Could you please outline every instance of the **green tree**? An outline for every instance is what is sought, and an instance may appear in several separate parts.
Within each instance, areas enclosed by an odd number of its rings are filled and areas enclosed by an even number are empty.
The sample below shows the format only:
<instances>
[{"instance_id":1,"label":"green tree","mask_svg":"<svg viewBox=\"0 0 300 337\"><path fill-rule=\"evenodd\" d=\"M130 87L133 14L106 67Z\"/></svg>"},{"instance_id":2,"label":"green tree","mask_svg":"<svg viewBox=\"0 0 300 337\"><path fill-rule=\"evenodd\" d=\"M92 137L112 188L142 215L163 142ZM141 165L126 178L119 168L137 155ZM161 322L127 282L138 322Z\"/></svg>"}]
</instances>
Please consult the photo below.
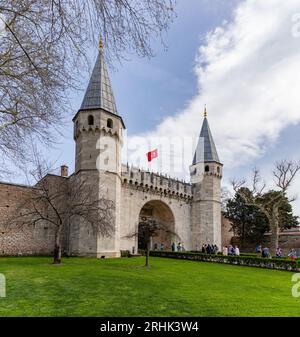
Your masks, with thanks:
<instances>
[{"instance_id":1,"label":"green tree","mask_svg":"<svg viewBox=\"0 0 300 337\"><path fill-rule=\"evenodd\" d=\"M235 196L227 201L225 217L229 219L231 223L232 229L235 235L239 237L241 241L242 246L248 241L260 241L265 232L269 230L268 221L265 215L260 211L258 207L250 205L247 205L243 198L239 194L235 194Z\"/></svg>"},{"instance_id":2,"label":"green tree","mask_svg":"<svg viewBox=\"0 0 300 337\"><path fill-rule=\"evenodd\" d=\"M226 207L225 217L231 221L233 231L241 240L242 247L247 241L260 241L265 233L270 230L268 219L264 213L256 206L247 204L240 194L236 193L235 197L228 200ZM299 225L298 216L294 216L291 204L286 195L282 200L278 210L278 224L280 229L287 229ZM265 203L266 204L272 200L276 199L280 192L276 191L270 191L263 194L262 197ZM244 194L248 194L251 193L249 189L244 188Z\"/></svg>"},{"instance_id":3,"label":"green tree","mask_svg":"<svg viewBox=\"0 0 300 337\"><path fill-rule=\"evenodd\" d=\"M273 172L274 180L277 190L272 190L265 192L266 185L262 180L258 169L254 169L250 188L245 187L246 180L232 180L232 184L234 191L242 197L248 206L256 206L267 218L271 233L270 240L270 248L272 253L275 254L276 249L278 246L279 232L283 225L290 228L292 223L298 222L297 218L293 217L290 202L295 201L295 198L288 199L287 192L300 168L300 164L293 161L282 160L276 164Z\"/></svg>"},{"instance_id":4,"label":"green tree","mask_svg":"<svg viewBox=\"0 0 300 337\"><path fill-rule=\"evenodd\" d=\"M266 205L269 205L269 211L271 211L271 207L273 201L279 199L281 200L279 204L278 211L278 223L279 229L289 229L295 227L299 225L299 217L294 215L293 216L293 211L292 207L291 202L286 195L287 194L282 195L280 191L276 191L272 190L268 192L267 192L262 195L262 199Z\"/></svg>"}]
</instances>

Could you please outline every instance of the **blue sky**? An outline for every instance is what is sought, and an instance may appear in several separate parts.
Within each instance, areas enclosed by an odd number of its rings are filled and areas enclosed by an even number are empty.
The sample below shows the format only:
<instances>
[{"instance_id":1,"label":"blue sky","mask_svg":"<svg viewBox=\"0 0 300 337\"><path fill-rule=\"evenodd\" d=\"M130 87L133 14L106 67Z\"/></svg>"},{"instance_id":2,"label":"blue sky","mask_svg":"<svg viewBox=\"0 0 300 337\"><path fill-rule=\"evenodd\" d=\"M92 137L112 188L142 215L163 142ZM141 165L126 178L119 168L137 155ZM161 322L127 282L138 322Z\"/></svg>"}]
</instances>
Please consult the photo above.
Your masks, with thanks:
<instances>
[{"instance_id":1,"label":"blue sky","mask_svg":"<svg viewBox=\"0 0 300 337\"><path fill-rule=\"evenodd\" d=\"M170 135L197 136L201 127L204 103L208 108L210 125L224 169L223 186L229 186L230 177L249 177L254 166L260 167L270 187L272 187L272 166L275 161L286 158L300 159L300 100L299 96L300 76L300 28L299 35L292 17L300 11L300 4L293 0L283 2L279 0L244 1L224 0L178 0L177 17L165 37L168 48L166 52L158 42L153 43L156 56L150 60L133 57L117 66L117 71L110 74L119 113L123 118L130 137L138 135L145 138L153 136ZM56 160L58 165L63 163L69 165L71 172L74 167L74 147L71 118L79 107L85 90L75 95L73 102L74 109L71 113L64 137L56 140L60 143L47 154L51 160ZM300 176L290 192L296 194L300 187ZM295 211L300 214L299 200L294 203ZM140 153L142 156L146 149L139 149Z\"/></svg>"}]
</instances>

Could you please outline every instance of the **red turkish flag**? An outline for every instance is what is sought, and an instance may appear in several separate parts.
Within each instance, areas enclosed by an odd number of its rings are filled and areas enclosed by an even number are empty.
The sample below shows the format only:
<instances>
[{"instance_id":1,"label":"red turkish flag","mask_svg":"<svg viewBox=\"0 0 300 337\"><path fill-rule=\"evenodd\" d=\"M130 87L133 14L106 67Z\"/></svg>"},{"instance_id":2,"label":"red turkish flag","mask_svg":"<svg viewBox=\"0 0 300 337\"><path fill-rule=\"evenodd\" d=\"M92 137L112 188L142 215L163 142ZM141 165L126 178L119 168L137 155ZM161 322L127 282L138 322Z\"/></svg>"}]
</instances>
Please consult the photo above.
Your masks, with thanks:
<instances>
[{"instance_id":1,"label":"red turkish flag","mask_svg":"<svg viewBox=\"0 0 300 337\"><path fill-rule=\"evenodd\" d=\"M151 151L146 154L148 159L148 163L149 162L153 159L158 157L158 152L156 148L155 150Z\"/></svg>"}]
</instances>

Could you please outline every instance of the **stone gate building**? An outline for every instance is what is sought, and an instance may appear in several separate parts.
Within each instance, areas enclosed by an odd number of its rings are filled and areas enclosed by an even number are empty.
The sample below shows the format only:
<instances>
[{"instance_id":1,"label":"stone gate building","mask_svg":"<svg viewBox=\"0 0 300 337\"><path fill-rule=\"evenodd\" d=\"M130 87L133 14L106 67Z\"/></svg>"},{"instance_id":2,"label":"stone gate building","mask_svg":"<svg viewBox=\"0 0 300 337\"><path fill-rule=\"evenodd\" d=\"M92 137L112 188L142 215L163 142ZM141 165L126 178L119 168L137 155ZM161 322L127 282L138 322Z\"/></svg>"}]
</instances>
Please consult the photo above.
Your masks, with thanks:
<instances>
[{"instance_id":1,"label":"stone gate building","mask_svg":"<svg viewBox=\"0 0 300 337\"><path fill-rule=\"evenodd\" d=\"M140 244L138 237L129 237L130 233L138 232L139 223L148 219L155 219L166 224L177 237L163 233L153 239L152 245L164 243L165 249L170 249L172 242L181 242L186 250L191 250L205 243L212 243L221 248L221 188L222 168L208 123L206 112L205 114L195 155L190 167L191 183L182 181L132 167L122 163L121 151L125 126L122 116L118 113L102 49L101 47L81 106L73 119L76 151L75 162L75 172L69 176L66 167L62 165L61 176L49 175L45 177L54 186L60 186L64 184L74 184L74 177L82 177L94 190L97 195L114 202L113 232L110 237L102 237L91 231L83 221L76 221L65 231L63 243L65 253L78 256L119 257L122 250L137 251ZM51 254L54 246L54 229L48 224L40 223L26 228L16 227L12 230L6 227L0 231L0 254L5 255L30 254ZM1 218L5 219L16 209L24 197L35 192L36 187L0 183L0 196Z\"/></svg>"}]
</instances>

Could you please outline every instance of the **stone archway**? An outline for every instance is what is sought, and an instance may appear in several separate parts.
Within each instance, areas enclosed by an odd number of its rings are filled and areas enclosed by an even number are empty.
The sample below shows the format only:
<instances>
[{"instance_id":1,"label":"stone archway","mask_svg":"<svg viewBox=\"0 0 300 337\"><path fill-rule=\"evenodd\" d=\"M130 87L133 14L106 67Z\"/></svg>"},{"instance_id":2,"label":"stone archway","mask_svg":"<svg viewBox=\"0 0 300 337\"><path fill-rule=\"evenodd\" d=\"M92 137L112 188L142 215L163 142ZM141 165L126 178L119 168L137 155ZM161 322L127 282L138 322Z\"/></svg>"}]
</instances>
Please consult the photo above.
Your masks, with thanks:
<instances>
[{"instance_id":1,"label":"stone archway","mask_svg":"<svg viewBox=\"0 0 300 337\"><path fill-rule=\"evenodd\" d=\"M167 227L169 231L175 233L175 219L172 211L168 205L162 201L158 200L153 200L147 202L142 208L139 214L139 223L148 221L149 220L155 220L163 223ZM160 249L162 243L165 250L170 250L173 241L175 242L176 238L172 234L165 231L160 231L156 236L152 238L151 249L156 249L154 248ZM138 249L145 249L145 241L144 243L143 238L140 234L138 237Z\"/></svg>"}]
</instances>

